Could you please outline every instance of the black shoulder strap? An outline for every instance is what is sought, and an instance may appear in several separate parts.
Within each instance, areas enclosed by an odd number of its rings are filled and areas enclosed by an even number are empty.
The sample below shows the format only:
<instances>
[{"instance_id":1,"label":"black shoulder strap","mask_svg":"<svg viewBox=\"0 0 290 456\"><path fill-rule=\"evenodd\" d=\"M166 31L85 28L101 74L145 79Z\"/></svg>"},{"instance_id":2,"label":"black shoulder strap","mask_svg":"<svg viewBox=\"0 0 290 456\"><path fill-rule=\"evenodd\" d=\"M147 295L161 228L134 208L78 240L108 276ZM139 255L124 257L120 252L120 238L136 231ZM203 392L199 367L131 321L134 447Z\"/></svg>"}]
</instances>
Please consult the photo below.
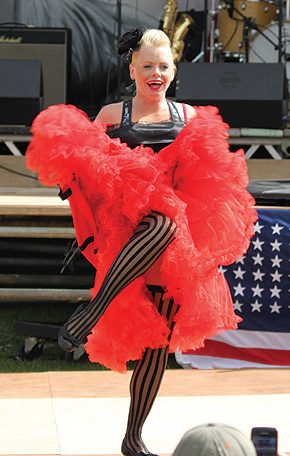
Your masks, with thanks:
<instances>
[{"instance_id":1,"label":"black shoulder strap","mask_svg":"<svg viewBox=\"0 0 290 456\"><path fill-rule=\"evenodd\" d=\"M127 125L131 123L131 119L132 103L132 99L126 99L128 100L124 100L123 105L122 119L121 124L122 126Z\"/></svg>"},{"instance_id":2,"label":"black shoulder strap","mask_svg":"<svg viewBox=\"0 0 290 456\"><path fill-rule=\"evenodd\" d=\"M181 122L181 118L177 109L175 105L171 100L168 99L166 100L167 102L170 110L172 121L177 122Z\"/></svg>"}]
</instances>

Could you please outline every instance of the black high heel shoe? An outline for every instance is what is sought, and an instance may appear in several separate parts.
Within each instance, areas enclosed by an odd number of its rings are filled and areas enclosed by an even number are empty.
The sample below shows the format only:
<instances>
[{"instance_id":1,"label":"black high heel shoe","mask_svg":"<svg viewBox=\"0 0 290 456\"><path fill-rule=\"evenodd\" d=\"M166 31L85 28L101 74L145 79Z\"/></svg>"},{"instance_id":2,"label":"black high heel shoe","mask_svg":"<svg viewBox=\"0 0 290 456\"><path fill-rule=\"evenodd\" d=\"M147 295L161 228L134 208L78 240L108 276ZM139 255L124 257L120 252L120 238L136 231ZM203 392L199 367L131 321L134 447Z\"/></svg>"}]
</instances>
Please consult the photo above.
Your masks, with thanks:
<instances>
[{"instance_id":1,"label":"black high heel shoe","mask_svg":"<svg viewBox=\"0 0 290 456\"><path fill-rule=\"evenodd\" d=\"M85 306L85 305L81 304L71 316L70 318L64 325L60 330L58 336L58 343L62 349L68 352L72 352L82 344L86 343L86 337L81 341L76 338L69 333L67 329L68 325L72 318L84 310Z\"/></svg>"},{"instance_id":2,"label":"black high heel shoe","mask_svg":"<svg viewBox=\"0 0 290 456\"><path fill-rule=\"evenodd\" d=\"M121 451L124 456L158 456L158 455L153 453L140 451L141 452L135 452L135 451L130 449L124 441L124 439L122 443Z\"/></svg>"},{"instance_id":3,"label":"black high heel shoe","mask_svg":"<svg viewBox=\"0 0 290 456\"><path fill-rule=\"evenodd\" d=\"M72 352L73 351L80 346L83 342L78 340L68 333L67 328L68 323L66 323L61 329L59 332L58 337L58 343L62 349L68 352Z\"/></svg>"}]
</instances>

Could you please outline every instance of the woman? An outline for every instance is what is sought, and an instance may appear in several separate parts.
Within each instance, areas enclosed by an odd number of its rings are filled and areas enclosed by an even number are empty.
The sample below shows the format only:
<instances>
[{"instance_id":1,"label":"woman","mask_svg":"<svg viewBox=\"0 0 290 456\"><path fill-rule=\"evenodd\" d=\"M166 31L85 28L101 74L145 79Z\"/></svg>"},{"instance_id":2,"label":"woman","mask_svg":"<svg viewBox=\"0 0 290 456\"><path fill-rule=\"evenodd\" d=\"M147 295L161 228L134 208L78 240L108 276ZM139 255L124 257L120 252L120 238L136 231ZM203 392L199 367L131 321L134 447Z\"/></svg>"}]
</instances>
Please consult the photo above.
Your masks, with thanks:
<instances>
[{"instance_id":1,"label":"woman","mask_svg":"<svg viewBox=\"0 0 290 456\"><path fill-rule=\"evenodd\" d=\"M81 113L73 107L53 107L38 116L33 126L34 137L27 153L27 166L38 172L40 180L47 185L61 184L63 198L69 198L79 245L84 254L98 270L91 303L80 306L60 331L59 343L64 350L71 351L87 340L86 347L91 361L99 362L115 370L124 371L128 359L138 359L130 384L131 401L126 434L122 444L122 454L130 456L143 455L149 453L141 437L142 427L157 394L166 366L169 351L200 347L206 337L237 327L240 318L234 314L231 297L224 278L217 268L221 264L228 264L239 258L247 249L256 217L251 196L246 192L247 174L243 153L230 154L226 140L228 127L223 123L214 108L195 108L166 100L166 91L176 75L168 37L159 30L147 30L143 35L137 30L124 36L120 43L119 53L133 47L130 75L136 86L136 94L132 100L104 106L93 124Z\"/></svg>"}]
</instances>

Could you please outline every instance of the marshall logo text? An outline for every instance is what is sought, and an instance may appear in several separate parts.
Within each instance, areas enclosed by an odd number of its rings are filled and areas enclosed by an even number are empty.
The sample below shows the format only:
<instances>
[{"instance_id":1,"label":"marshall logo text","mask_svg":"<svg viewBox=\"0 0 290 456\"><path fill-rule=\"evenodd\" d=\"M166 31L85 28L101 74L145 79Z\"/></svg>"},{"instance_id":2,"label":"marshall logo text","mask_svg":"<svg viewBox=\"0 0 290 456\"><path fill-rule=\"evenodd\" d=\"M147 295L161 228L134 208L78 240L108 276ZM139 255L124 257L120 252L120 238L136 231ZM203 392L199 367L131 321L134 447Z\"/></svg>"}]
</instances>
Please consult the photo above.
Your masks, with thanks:
<instances>
[{"instance_id":1,"label":"marshall logo text","mask_svg":"<svg viewBox=\"0 0 290 456\"><path fill-rule=\"evenodd\" d=\"M15 44L21 43L23 38L21 37L7 37L4 35L0 35L0 43L14 43L12 44L17 43Z\"/></svg>"}]
</instances>

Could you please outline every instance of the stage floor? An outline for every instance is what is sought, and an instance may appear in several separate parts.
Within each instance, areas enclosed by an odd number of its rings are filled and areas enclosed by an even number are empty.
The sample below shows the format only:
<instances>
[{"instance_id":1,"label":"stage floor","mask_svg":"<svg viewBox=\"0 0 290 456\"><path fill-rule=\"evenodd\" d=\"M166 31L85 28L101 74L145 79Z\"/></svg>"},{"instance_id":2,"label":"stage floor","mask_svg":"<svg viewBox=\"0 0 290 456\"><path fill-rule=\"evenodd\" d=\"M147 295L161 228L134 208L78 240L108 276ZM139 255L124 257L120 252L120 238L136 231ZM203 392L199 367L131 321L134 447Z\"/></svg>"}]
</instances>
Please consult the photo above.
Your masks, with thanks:
<instances>
[{"instance_id":1,"label":"stage floor","mask_svg":"<svg viewBox=\"0 0 290 456\"><path fill-rule=\"evenodd\" d=\"M108 371L98 372L53 372L18 374L0 374L0 455L120 455L120 447L125 429L129 402L128 387L131 374L123 375ZM279 452L290 452L290 369L243 369L241 370L167 370L159 395L144 428L143 437L150 450L162 455L170 455L184 433L193 426L210 421L227 423L239 428L249 437L252 426L266 426L277 427L279 434Z\"/></svg>"}]
</instances>

